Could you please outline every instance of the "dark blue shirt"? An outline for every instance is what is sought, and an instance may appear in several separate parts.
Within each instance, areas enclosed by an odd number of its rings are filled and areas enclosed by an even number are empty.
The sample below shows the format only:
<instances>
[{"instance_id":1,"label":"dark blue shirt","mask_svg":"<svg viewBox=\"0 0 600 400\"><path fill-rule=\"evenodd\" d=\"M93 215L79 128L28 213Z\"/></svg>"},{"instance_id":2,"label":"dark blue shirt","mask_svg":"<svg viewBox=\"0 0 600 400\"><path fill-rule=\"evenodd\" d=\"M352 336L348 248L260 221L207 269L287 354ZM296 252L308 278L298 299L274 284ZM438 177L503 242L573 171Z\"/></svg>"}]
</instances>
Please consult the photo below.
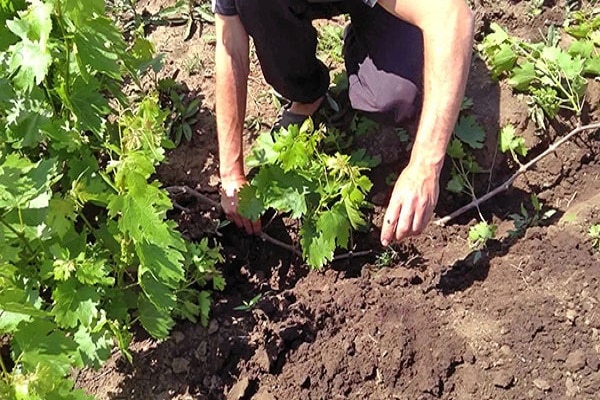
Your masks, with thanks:
<instances>
[{"instance_id":1,"label":"dark blue shirt","mask_svg":"<svg viewBox=\"0 0 600 400\"><path fill-rule=\"evenodd\" d=\"M212 0L213 7L213 11L218 14L223 15L236 15L237 13L235 4L235 0ZM306 0L310 3L335 2L343 0ZM377 0L361 0L372 8L376 4ZM276 1L278 0L271 0Z\"/></svg>"}]
</instances>

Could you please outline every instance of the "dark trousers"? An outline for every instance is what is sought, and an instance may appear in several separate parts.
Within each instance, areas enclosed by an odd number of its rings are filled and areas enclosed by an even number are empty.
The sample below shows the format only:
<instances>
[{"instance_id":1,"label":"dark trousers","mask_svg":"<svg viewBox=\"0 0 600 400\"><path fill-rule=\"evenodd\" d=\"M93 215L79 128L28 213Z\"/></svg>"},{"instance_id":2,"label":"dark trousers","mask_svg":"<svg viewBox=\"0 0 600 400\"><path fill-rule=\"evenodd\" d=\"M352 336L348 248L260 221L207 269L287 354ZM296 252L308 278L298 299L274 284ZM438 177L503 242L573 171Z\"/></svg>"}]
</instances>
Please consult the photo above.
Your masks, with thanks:
<instances>
[{"instance_id":1,"label":"dark trousers","mask_svg":"<svg viewBox=\"0 0 600 400\"><path fill-rule=\"evenodd\" d=\"M349 84L349 100L354 109L363 111L382 122L396 124L413 115L422 85L423 57L423 38L419 29L391 15L378 5L371 8L359 0L345 0L329 3L309 3L305 0L236 0L236 5L241 21L254 42L258 58L266 81L283 96L295 102L310 103L324 95L329 85L329 73L327 67L316 58L317 33L312 24L313 19L330 17L343 13L349 13L352 21L345 31L344 55Z\"/></svg>"}]
</instances>

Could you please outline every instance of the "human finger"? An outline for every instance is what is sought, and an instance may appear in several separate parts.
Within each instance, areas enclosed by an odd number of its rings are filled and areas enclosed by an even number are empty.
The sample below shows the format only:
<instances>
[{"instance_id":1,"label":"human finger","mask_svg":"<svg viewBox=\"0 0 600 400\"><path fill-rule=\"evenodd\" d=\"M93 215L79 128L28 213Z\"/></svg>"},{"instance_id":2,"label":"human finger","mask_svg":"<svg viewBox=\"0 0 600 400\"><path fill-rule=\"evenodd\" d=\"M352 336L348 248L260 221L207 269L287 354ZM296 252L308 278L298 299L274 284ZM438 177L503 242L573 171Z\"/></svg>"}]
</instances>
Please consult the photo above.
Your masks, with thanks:
<instances>
[{"instance_id":1,"label":"human finger","mask_svg":"<svg viewBox=\"0 0 600 400\"><path fill-rule=\"evenodd\" d=\"M239 215L235 213L229 213L231 214L226 214L226 217L235 224L238 228L242 228L243 226L242 220L241 219Z\"/></svg>"},{"instance_id":2,"label":"human finger","mask_svg":"<svg viewBox=\"0 0 600 400\"><path fill-rule=\"evenodd\" d=\"M392 194L392 198L385 213L381 233L381 244L386 247L394 238L398 218L402 206L400 200Z\"/></svg>"},{"instance_id":3,"label":"human finger","mask_svg":"<svg viewBox=\"0 0 600 400\"><path fill-rule=\"evenodd\" d=\"M415 212L414 207L413 201L403 204L398 220L395 232L395 237L398 242L413 234L412 226Z\"/></svg>"},{"instance_id":4,"label":"human finger","mask_svg":"<svg viewBox=\"0 0 600 400\"><path fill-rule=\"evenodd\" d=\"M254 234L260 234L262 231L262 227L261 220L259 219L256 220L251 222Z\"/></svg>"},{"instance_id":5,"label":"human finger","mask_svg":"<svg viewBox=\"0 0 600 400\"><path fill-rule=\"evenodd\" d=\"M245 218L241 218L242 223L247 234L252 235L254 232L252 222Z\"/></svg>"}]
</instances>

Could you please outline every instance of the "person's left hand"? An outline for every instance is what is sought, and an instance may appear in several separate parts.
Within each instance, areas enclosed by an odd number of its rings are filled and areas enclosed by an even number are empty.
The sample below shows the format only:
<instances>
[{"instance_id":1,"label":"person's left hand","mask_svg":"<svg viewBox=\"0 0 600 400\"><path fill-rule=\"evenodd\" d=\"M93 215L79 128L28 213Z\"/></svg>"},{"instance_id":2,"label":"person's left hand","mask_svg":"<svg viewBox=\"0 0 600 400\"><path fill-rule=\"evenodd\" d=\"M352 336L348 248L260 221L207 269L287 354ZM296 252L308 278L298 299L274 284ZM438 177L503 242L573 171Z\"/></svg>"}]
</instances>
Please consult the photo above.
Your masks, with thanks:
<instances>
[{"instance_id":1,"label":"person's left hand","mask_svg":"<svg viewBox=\"0 0 600 400\"><path fill-rule=\"evenodd\" d=\"M384 247L394 241L400 241L410 236L418 235L424 230L432 216L439 194L439 172L437 167L425 164L409 163L397 179L383 222L381 234L381 242Z\"/></svg>"}]
</instances>

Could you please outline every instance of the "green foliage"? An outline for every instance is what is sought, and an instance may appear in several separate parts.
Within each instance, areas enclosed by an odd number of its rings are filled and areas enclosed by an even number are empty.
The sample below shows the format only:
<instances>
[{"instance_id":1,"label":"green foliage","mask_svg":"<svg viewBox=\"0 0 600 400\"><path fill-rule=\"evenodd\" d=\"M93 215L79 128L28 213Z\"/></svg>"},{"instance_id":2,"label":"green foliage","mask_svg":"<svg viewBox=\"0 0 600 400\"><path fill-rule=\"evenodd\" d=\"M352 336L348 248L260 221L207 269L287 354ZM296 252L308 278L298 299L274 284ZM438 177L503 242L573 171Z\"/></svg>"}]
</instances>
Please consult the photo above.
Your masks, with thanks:
<instances>
[{"instance_id":1,"label":"green foliage","mask_svg":"<svg viewBox=\"0 0 600 400\"><path fill-rule=\"evenodd\" d=\"M470 227L468 235L468 238L471 248L476 249L480 249L485 246L488 241L494 239L496 234L497 229L497 225L489 223L485 221L480 221L480 222Z\"/></svg>"},{"instance_id":2,"label":"green foliage","mask_svg":"<svg viewBox=\"0 0 600 400\"><path fill-rule=\"evenodd\" d=\"M532 44L511 36L494 22L491 26L492 33L487 36L478 47L483 57L490 67L494 78L507 78L508 84L518 91L530 95L531 116L540 128L545 129L546 125L545 118L553 119L561 108L573 111L577 116L581 115L587 82L584 76L588 75L597 76L600 70L596 70L600 59L596 56L592 57L591 40L581 39L576 42L566 51L558 46L558 38L555 29L550 28L547 41Z\"/></svg>"},{"instance_id":3,"label":"green foliage","mask_svg":"<svg viewBox=\"0 0 600 400\"><path fill-rule=\"evenodd\" d=\"M128 98L120 88L123 82L137 82L139 70L151 65L151 44L138 37L130 48L110 19L105 17L104 0L94 0L84 3L68 0L31 0L21 12L0 0L1 21L15 36L8 41L0 40L0 336L9 335L13 365L10 370L0 362L0 396L4 399L88 399L68 378L72 368L101 366L117 345L127 358L131 324L138 320L153 337L164 338L174 323L173 315L207 320L210 294L201 288L211 282L214 289L221 289L224 283L214 265L222 260L216 248L209 248L207 240L195 245L187 244L165 216L172 203L153 177L156 165L164 160L164 121L167 114L159 109L156 94L138 93L133 87Z\"/></svg>"},{"instance_id":4,"label":"green foliage","mask_svg":"<svg viewBox=\"0 0 600 400\"><path fill-rule=\"evenodd\" d=\"M526 157L528 150L526 146L524 138L516 134L516 130L512 124L508 124L500 130L498 143L500 151L503 153L511 152L510 153L513 159L519 163L518 156Z\"/></svg>"},{"instance_id":5,"label":"green foliage","mask_svg":"<svg viewBox=\"0 0 600 400\"><path fill-rule=\"evenodd\" d=\"M358 229L366 224L360 209L366 205L365 196L372 186L370 180L362 174L367 168L359 165L348 155L337 153L330 155L322 152L320 147L324 137L323 128L314 129L312 122L309 118L301 127L295 125L274 133L263 133L257 140L247 161L249 167L260 167L259 171L249 184L241 189L239 209L243 215L253 220L259 218L267 209L272 208L282 212L290 213L292 218L302 219L302 226L299 233L303 256L309 265L318 269L332 259L336 246L347 248L351 229Z\"/></svg>"},{"instance_id":6,"label":"green foliage","mask_svg":"<svg viewBox=\"0 0 600 400\"><path fill-rule=\"evenodd\" d=\"M532 193L530 197L531 201L532 210L528 211L524 204L521 204L521 208L520 213L514 213L509 216L513 221L515 229L510 231L510 236L516 236L520 235L529 227L538 226L553 216L557 212L553 209L549 209L543 212L543 205L535 193Z\"/></svg>"},{"instance_id":7,"label":"green foliage","mask_svg":"<svg viewBox=\"0 0 600 400\"><path fill-rule=\"evenodd\" d=\"M259 294L255 296L251 299L247 301L243 301L243 304L239 306L234 307L234 310L239 311L247 311L251 309L261 300L262 296L263 295L259 293Z\"/></svg>"},{"instance_id":8,"label":"green foliage","mask_svg":"<svg viewBox=\"0 0 600 400\"><path fill-rule=\"evenodd\" d=\"M164 103L167 103L171 111L166 123L167 129L176 146L180 144L183 137L189 142L192 138L194 125L199 121L197 117L199 110L200 100L197 98L190 101L186 101L182 86L178 84L172 79L164 79L158 82L158 88L162 96L165 100Z\"/></svg>"},{"instance_id":9,"label":"green foliage","mask_svg":"<svg viewBox=\"0 0 600 400\"><path fill-rule=\"evenodd\" d=\"M594 248L599 251L600 251L600 224L592 224L588 230L588 234L591 240L592 246Z\"/></svg>"},{"instance_id":10,"label":"green foliage","mask_svg":"<svg viewBox=\"0 0 600 400\"><path fill-rule=\"evenodd\" d=\"M395 247L391 246L387 246L385 250L376 256L375 266L379 268L389 267L401 261L401 253L394 248Z\"/></svg>"},{"instance_id":11,"label":"green foliage","mask_svg":"<svg viewBox=\"0 0 600 400\"><path fill-rule=\"evenodd\" d=\"M461 115L455 127L453 136L447 148L447 154L452 162L451 177L446 187L446 189L454 193L463 193L467 194L472 198L476 197L474 188L472 183L474 175L484 171L477 162L473 152L483 148L486 133L482 126L478 124L474 117L467 115ZM463 114L471 107L472 103L469 99L464 99L461 108Z\"/></svg>"},{"instance_id":12,"label":"green foliage","mask_svg":"<svg viewBox=\"0 0 600 400\"><path fill-rule=\"evenodd\" d=\"M331 61L338 64L343 64L344 60L343 55L343 36L344 26L337 24L328 24L319 28L318 33L318 52L321 58Z\"/></svg>"}]
</instances>

